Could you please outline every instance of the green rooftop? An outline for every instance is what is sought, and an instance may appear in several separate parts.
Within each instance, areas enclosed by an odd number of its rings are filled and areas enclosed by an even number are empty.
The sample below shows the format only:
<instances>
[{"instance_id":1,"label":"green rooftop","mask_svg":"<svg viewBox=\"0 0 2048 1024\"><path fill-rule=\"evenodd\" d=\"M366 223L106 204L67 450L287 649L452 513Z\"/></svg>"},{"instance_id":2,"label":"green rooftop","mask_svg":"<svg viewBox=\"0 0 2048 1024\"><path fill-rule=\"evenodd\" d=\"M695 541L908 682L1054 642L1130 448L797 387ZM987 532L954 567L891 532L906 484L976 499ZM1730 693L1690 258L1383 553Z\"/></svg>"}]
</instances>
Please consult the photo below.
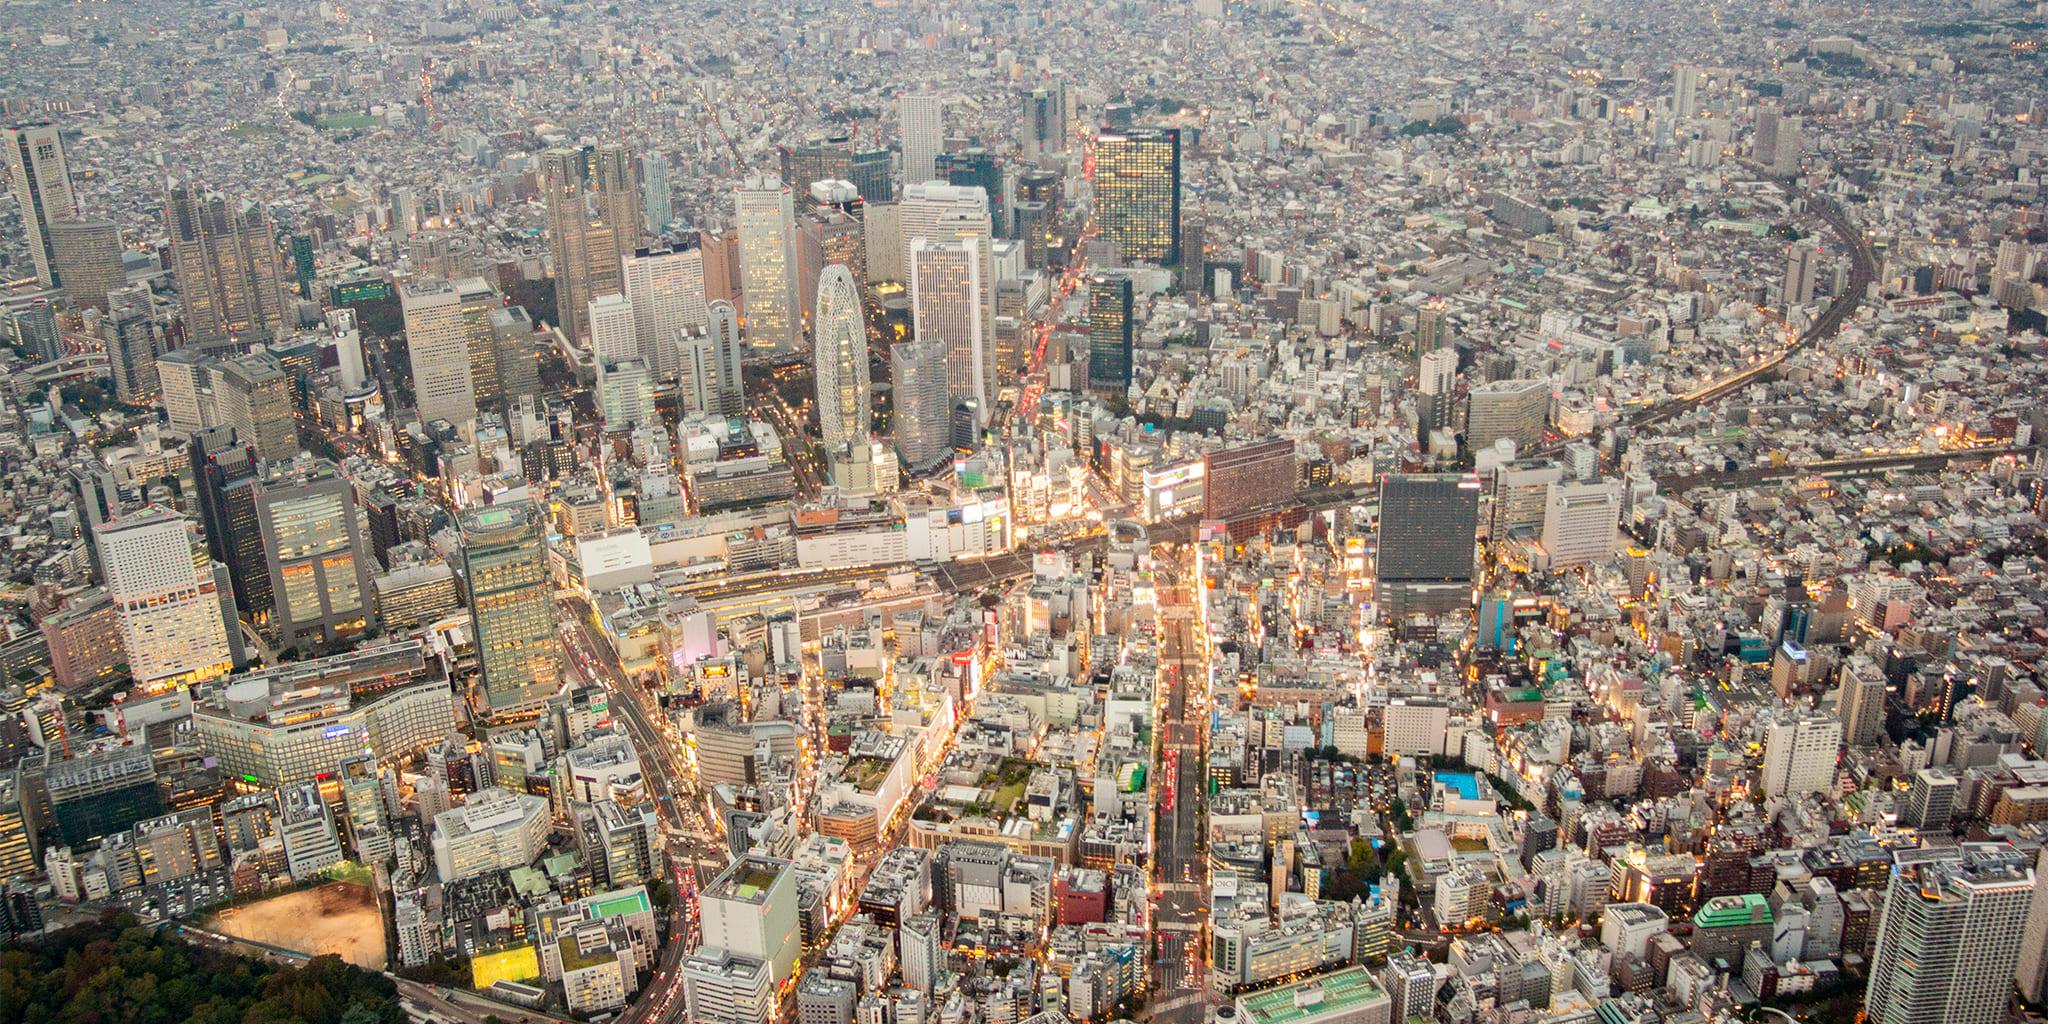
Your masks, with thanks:
<instances>
[{"instance_id":1,"label":"green rooftop","mask_svg":"<svg viewBox=\"0 0 2048 1024\"><path fill-rule=\"evenodd\" d=\"M649 912L650 902L644 888L637 887L598 900L591 904L591 912L596 919L601 920L623 915Z\"/></svg>"},{"instance_id":2,"label":"green rooftop","mask_svg":"<svg viewBox=\"0 0 2048 1024\"><path fill-rule=\"evenodd\" d=\"M1354 966L1302 982L1241 997L1238 1002L1240 1013L1249 1017L1251 1024L1290 1024L1326 1014L1346 1011L1366 1003L1388 998L1366 968Z\"/></svg>"},{"instance_id":3,"label":"green rooftop","mask_svg":"<svg viewBox=\"0 0 2048 1024\"><path fill-rule=\"evenodd\" d=\"M1766 898L1757 894L1716 897L1708 901L1695 913L1693 921L1696 928L1724 928L1746 926L1756 923L1768 925L1772 923L1772 914Z\"/></svg>"}]
</instances>

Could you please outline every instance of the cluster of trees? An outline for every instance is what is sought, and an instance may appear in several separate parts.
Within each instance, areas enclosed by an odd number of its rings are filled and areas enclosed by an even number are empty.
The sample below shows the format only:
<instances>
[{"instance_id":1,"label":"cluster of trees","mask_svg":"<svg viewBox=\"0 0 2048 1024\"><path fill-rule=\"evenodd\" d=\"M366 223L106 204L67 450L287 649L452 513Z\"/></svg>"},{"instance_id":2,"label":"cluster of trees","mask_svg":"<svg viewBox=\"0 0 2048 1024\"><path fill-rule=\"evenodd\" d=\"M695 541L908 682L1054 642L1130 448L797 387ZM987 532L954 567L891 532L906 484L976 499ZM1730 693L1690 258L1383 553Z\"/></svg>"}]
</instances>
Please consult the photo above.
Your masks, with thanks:
<instances>
[{"instance_id":1,"label":"cluster of trees","mask_svg":"<svg viewBox=\"0 0 2048 1024\"><path fill-rule=\"evenodd\" d=\"M110 913L95 924L77 926L47 935L39 942L0 951L0 1020L54 1024L400 1024L406 1019L390 980L348 965L335 956L322 956L300 966L281 966L187 943L165 932L142 926L130 915Z\"/></svg>"}]
</instances>

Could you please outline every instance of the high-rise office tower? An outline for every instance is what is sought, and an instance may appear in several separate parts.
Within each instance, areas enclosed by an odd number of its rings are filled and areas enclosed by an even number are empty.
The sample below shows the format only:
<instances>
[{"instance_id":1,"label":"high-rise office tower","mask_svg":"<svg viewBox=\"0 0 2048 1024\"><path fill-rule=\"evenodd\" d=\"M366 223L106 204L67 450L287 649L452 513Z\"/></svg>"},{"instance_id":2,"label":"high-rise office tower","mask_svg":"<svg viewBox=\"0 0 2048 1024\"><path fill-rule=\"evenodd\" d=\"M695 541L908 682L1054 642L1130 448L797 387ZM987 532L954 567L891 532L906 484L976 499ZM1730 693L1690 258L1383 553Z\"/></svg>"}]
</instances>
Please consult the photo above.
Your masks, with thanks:
<instances>
[{"instance_id":1,"label":"high-rise office tower","mask_svg":"<svg viewBox=\"0 0 2048 1024\"><path fill-rule=\"evenodd\" d=\"M609 226L616 258L621 261L639 248L644 206L631 152L624 146L613 144L597 146L591 151L590 166L599 217Z\"/></svg>"},{"instance_id":2,"label":"high-rise office tower","mask_svg":"<svg viewBox=\"0 0 2048 1024\"><path fill-rule=\"evenodd\" d=\"M894 201L898 194L895 184L893 155L889 149L856 150L851 156L845 180L851 183L865 202L879 203Z\"/></svg>"},{"instance_id":3,"label":"high-rise office tower","mask_svg":"<svg viewBox=\"0 0 2048 1024\"><path fill-rule=\"evenodd\" d=\"M1760 787L1765 796L1803 798L1807 794L1832 792L1841 735L1840 723L1835 718L1817 714L1784 711L1769 722L1766 731L1765 757Z\"/></svg>"},{"instance_id":4,"label":"high-rise office tower","mask_svg":"<svg viewBox=\"0 0 2048 1024\"><path fill-rule=\"evenodd\" d=\"M1772 174L1782 177L1796 176L1801 166L1805 147L1802 122L1798 117L1781 117L1778 122L1771 163L1769 169Z\"/></svg>"},{"instance_id":5,"label":"high-rise office tower","mask_svg":"<svg viewBox=\"0 0 2048 1024\"><path fill-rule=\"evenodd\" d=\"M745 409L743 362L746 350L738 312L731 302L717 301L708 305L708 333L716 362L717 372L715 391L720 411L727 417L743 415Z\"/></svg>"},{"instance_id":6,"label":"high-rise office tower","mask_svg":"<svg viewBox=\"0 0 2048 1024\"><path fill-rule=\"evenodd\" d=\"M943 348L949 406L974 401L985 416L992 379L990 353L978 302L984 263L978 238L947 241L919 238L913 242L910 262L913 328L917 340L935 342Z\"/></svg>"},{"instance_id":7,"label":"high-rise office tower","mask_svg":"<svg viewBox=\"0 0 2048 1024\"><path fill-rule=\"evenodd\" d=\"M652 410L653 377L647 363L641 358L636 331L636 308L622 295L610 294L591 300L588 316L597 381L597 396L600 415L608 431L626 431L637 423L649 422Z\"/></svg>"},{"instance_id":8,"label":"high-rise office tower","mask_svg":"<svg viewBox=\"0 0 2048 1024\"><path fill-rule=\"evenodd\" d=\"M1441 348L1450 348L1454 346L1454 339L1447 323L1447 305L1442 299L1432 299L1425 302L1417 309L1416 324L1416 350L1425 353Z\"/></svg>"},{"instance_id":9,"label":"high-rise office tower","mask_svg":"<svg viewBox=\"0 0 2048 1024\"><path fill-rule=\"evenodd\" d=\"M483 671L476 710L487 716L518 715L535 708L556 690L561 676L562 647L556 630L543 517L534 504L526 501L468 509L460 519L474 640Z\"/></svg>"},{"instance_id":10,"label":"high-rise office tower","mask_svg":"<svg viewBox=\"0 0 2048 1024\"><path fill-rule=\"evenodd\" d=\"M1437 987L1435 973L1431 964L1409 952L1403 951L1392 955L1380 975L1392 1002L1389 1020L1404 1022L1419 1017L1427 1019L1433 1017L1434 999Z\"/></svg>"},{"instance_id":11,"label":"high-rise office tower","mask_svg":"<svg viewBox=\"0 0 2048 1024\"><path fill-rule=\"evenodd\" d=\"M122 263L123 249L119 227L111 221L96 219L57 220L47 226L46 239L52 252L53 264L65 298L74 307L106 308L108 292L126 286L126 275Z\"/></svg>"},{"instance_id":12,"label":"high-rise office tower","mask_svg":"<svg viewBox=\"0 0 2048 1024\"><path fill-rule=\"evenodd\" d=\"M1023 122L1020 134L1022 155L1025 160L1035 164L1044 164L1067 151L1068 137L1063 83L1031 90L1023 97Z\"/></svg>"},{"instance_id":13,"label":"high-rise office tower","mask_svg":"<svg viewBox=\"0 0 2048 1024\"><path fill-rule=\"evenodd\" d=\"M18 124L0 130L0 143L5 146L6 173L16 199L39 284L45 288L59 284L54 251L49 234L50 224L78 217L80 211L70 179L58 129L48 121Z\"/></svg>"},{"instance_id":14,"label":"high-rise office tower","mask_svg":"<svg viewBox=\"0 0 2048 1024\"><path fill-rule=\"evenodd\" d=\"M778 147L780 178L798 192L806 192L814 182L830 180L846 180L851 170L853 147L851 136L842 132L812 138L797 144Z\"/></svg>"},{"instance_id":15,"label":"high-rise office tower","mask_svg":"<svg viewBox=\"0 0 2048 1024\"><path fill-rule=\"evenodd\" d=\"M162 390L156 361L162 338L148 285L119 288L107 293L106 349L116 400L131 405L149 405Z\"/></svg>"},{"instance_id":16,"label":"high-rise office tower","mask_svg":"<svg viewBox=\"0 0 2048 1024\"><path fill-rule=\"evenodd\" d=\"M253 353L223 360L215 377L215 395L221 422L234 428L237 436L254 447L260 459L267 462L278 462L289 459L299 452L293 381L275 357L267 353Z\"/></svg>"},{"instance_id":17,"label":"high-rise office tower","mask_svg":"<svg viewBox=\"0 0 2048 1024\"><path fill-rule=\"evenodd\" d=\"M847 267L836 265L825 268L818 291L814 349L814 376L821 442L828 451L868 438L871 429L872 405L867 330L860 291Z\"/></svg>"},{"instance_id":18,"label":"high-rise office tower","mask_svg":"<svg viewBox=\"0 0 2048 1024\"><path fill-rule=\"evenodd\" d=\"M171 263L184 313L188 344L204 348L226 347L253 340L269 340L287 328L290 320L280 261L270 220L262 209L201 188L193 181L174 179L167 183L165 214L170 243Z\"/></svg>"},{"instance_id":19,"label":"high-rise office tower","mask_svg":"<svg viewBox=\"0 0 2048 1024\"><path fill-rule=\"evenodd\" d=\"M1698 93L1700 74L1699 68L1690 65L1680 64L1674 66L1672 106L1674 118L1680 121L1692 119L1698 114Z\"/></svg>"},{"instance_id":20,"label":"high-rise office tower","mask_svg":"<svg viewBox=\"0 0 2048 1024\"><path fill-rule=\"evenodd\" d=\"M308 458L272 467L255 490L256 508L274 601L273 625L281 644L295 647L332 645L366 634L374 625L374 600L370 585L372 563L353 486L330 461Z\"/></svg>"},{"instance_id":21,"label":"high-rise office tower","mask_svg":"<svg viewBox=\"0 0 2048 1024\"><path fill-rule=\"evenodd\" d=\"M750 175L735 192L735 215L739 236L741 290L745 313L745 336L752 351L780 354L794 351L801 346L802 333L796 284L794 208L792 195L776 175Z\"/></svg>"},{"instance_id":22,"label":"high-rise office tower","mask_svg":"<svg viewBox=\"0 0 2048 1024\"><path fill-rule=\"evenodd\" d=\"M1548 485L1541 541L1552 571L1561 571L1584 566L1605 564L1619 549L1619 523L1623 493L1620 481L1593 481L1555 482Z\"/></svg>"},{"instance_id":23,"label":"high-rise office tower","mask_svg":"<svg viewBox=\"0 0 2048 1024\"><path fill-rule=\"evenodd\" d=\"M508 396L503 384L500 366L498 337L492 326L492 314L502 308L503 300L494 287L481 277L468 277L453 282L460 314L464 345L467 353L471 398L476 411L502 411Z\"/></svg>"},{"instance_id":24,"label":"high-rise office tower","mask_svg":"<svg viewBox=\"0 0 2048 1024\"><path fill-rule=\"evenodd\" d=\"M486 320L495 358L496 380L496 394L502 406L508 410L521 398L534 395L539 391L539 356L534 324L525 308L494 305L487 312Z\"/></svg>"},{"instance_id":25,"label":"high-rise office tower","mask_svg":"<svg viewBox=\"0 0 2048 1024\"><path fill-rule=\"evenodd\" d=\"M640 204L632 184L630 160L620 147L553 148L542 154L542 194L546 204L549 242L555 268L557 305L565 334L573 340L587 339L587 326L583 318L591 298L623 290L621 275L623 257L637 246Z\"/></svg>"},{"instance_id":26,"label":"high-rise office tower","mask_svg":"<svg viewBox=\"0 0 2048 1024\"><path fill-rule=\"evenodd\" d=\"M1477 477L1467 474L1388 474L1381 477L1380 508L1375 561L1375 597L1384 616L1398 619L1410 613L1438 614L1469 606L1474 575L1474 547L1481 485Z\"/></svg>"},{"instance_id":27,"label":"high-rise office tower","mask_svg":"<svg viewBox=\"0 0 2048 1024\"><path fill-rule=\"evenodd\" d=\"M893 407L891 430L896 448L906 471L922 471L942 461L949 453L949 409L944 345L920 336L917 340L895 344L890 352Z\"/></svg>"},{"instance_id":28,"label":"high-rise office tower","mask_svg":"<svg viewBox=\"0 0 2048 1024\"><path fill-rule=\"evenodd\" d=\"M832 265L845 266L851 273L857 288L865 288L867 281L865 203L851 184L842 180L824 180L812 184L808 194L800 200L796 218L799 297L805 303L804 314L815 326L817 289L825 268Z\"/></svg>"},{"instance_id":29,"label":"high-rise office tower","mask_svg":"<svg viewBox=\"0 0 2048 1024\"><path fill-rule=\"evenodd\" d=\"M266 623L274 606L255 503L255 484L262 469L254 446L237 438L233 427L217 426L195 431L187 447L209 555L215 562L227 568L235 606L254 623Z\"/></svg>"},{"instance_id":30,"label":"high-rise office tower","mask_svg":"<svg viewBox=\"0 0 2048 1024\"><path fill-rule=\"evenodd\" d=\"M2048 848L2044 848L2039 855L2034 868L2036 885L2030 899L2016 973L2019 992L2025 1000L2038 1004L2048 997Z\"/></svg>"},{"instance_id":31,"label":"high-rise office tower","mask_svg":"<svg viewBox=\"0 0 2048 1024\"><path fill-rule=\"evenodd\" d=\"M592 355L601 375L604 363L637 358L639 354L633 304L622 294L609 294L591 299L587 313L590 330Z\"/></svg>"},{"instance_id":32,"label":"high-rise office tower","mask_svg":"<svg viewBox=\"0 0 2048 1024\"><path fill-rule=\"evenodd\" d=\"M1447 348L1426 349L1420 361L1417 397L1418 439L1426 451L1433 431L1455 431L1455 387L1458 358L1455 350Z\"/></svg>"},{"instance_id":33,"label":"high-rise office tower","mask_svg":"<svg viewBox=\"0 0 2048 1024\"><path fill-rule=\"evenodd\" d=\"M475 420L477 404L471 376L470 341L461 293L451 282L434 279L419 279L401 286L401 300L416 409L421 422L445 420L458 426Z\"/></svg>"},{"instance_id":34,"label":"high-rise office tower","mask_svg":"<svg viewBox=\"0 0 2048 1024\"><path fill-rule=\"evenodd\" d=\"M942 99L937 93L904 93L899 99L899 114L901 133L905 187L924 183L934 179L937 159L943 150L943 132Z\"/></svg>"},{"instance_id":35,"label":"high-rise office tower","mask_svg":"<svg viewBox=\"0 0 2048 1024\"><path fill-rule=\"evenodd\" d=\"M1870 1024L1996 1024L2006 1020L2036 879L2024 853L2004 843L1965 843L1959 846L1908 849L1895 852L1870 968L1864 1006Z\"/></svg>"},{"instance_id":36,"label":"high-rise office tower","mask_svg":"<svg viewBox=\"0 0 2048 1024\"><path fill-rule=\"evenodd\" d=\"M1840 712L1844 742L1851 747L1873 744L1884 734L1888 688L1887 681L1875 661L1866 657L1852 657L1844 663L1840 676Z\"/></svg>"},{"instance_id":37,"label":"high-rise office tower","mask_svg":"<svg viewBox=\"0 0 2048 1024\"><path fill-rule=\"evenodd\" d=\"M625 298L629 301L634 319L634 335L637 354L657 380L673 380L681 365L678 340L682 331L704 327L707 317L701 250L693 246L682 248L638 249L625 263Z\"/></svg>"},{"instance_id":38,"label":"high-rise office tower","mask_svg":"<svg viewBox=\"0 0 2048 1024\"><path fill-rule=\"evenodd\" d=\"M162 506L152 506L102 523L94 532L109 596L116 605L121 638L131 675L143 692L154 692L180 685L189 685L224 675L233 667L212 568L204 553L195 550L190 520Z\"/></svg>"},{"instance_id":39,"label":"high-rise office tower","mask_svg":"<svg viewBox=\"0 0 2048 1024\"><path fill-rule=\"evenodd\" d=\"M1011 237L1011 225L1005 201L1005 175L1003 166L995 154L983 146L941 154L934 173L937 179L958 187L974 187L982 189L987 198L990 218L994 235L998 237Z\"/></svg>"},{"instance_id":40,"label":"high-rise office tower","mask_svg":"<svg viewBox=\"0 0 2048 1024\"><path fill-rule=\"evenodd\" d=\"M1133 285L1129 277L1098 275L1090 279L1088 309L1089 339L1088 383L1091 390L1122 397L1131 385L1133 376L1134 308Z\"/></svg>"},{"instance_id":41,"label":"high-rise office tower","mask_svg":"<svg viewBox=\"0 0 2048 1024\"><path fill-rule=\"evenodd\" d=\"M1485 383L1470 390L1466 420L1466 444L1469 451L1476 453L1489 449L1499 440L1506 439L1514 442L1517 452L1528 452L1541 442L1549 413L1551 389L1546 380L1504 380Z\"/></svg>"},{"instance_id":42,"label":"high-rise office tower","mask_svg":"<svg viewBox=\"0 0 2048 1024\"><path fill-rule=\"evenodd\" d=\"M1137 128L1127 132L1099 134L1096 141L1094 188L1100 237L1115 244L1123 260L1164 265L1179 264L1181 256L1181 144L1179 128Z\"/></svg>"},{"instance_id":43,"label":"high-rise office tower","mask_svg":"<svg viewBox=\"0 0 2048 1024\"><path fill-rule=\"evenodd\" d=\"M673 218L673 198L668 176L668 164L660 154L646 154L641 157L641 174L643 194L643 215L645 234L660 236Z\"/></svg>"},{"instance_id":44,"label":"high-rise office tower","mask_svg":"<svg viewBox=\"0 0 2048 1024\"><path fill-rule=\"evenodd\" d=\"M1756 117L1754 136L1752 142L1752 158L1767 169L1775 164L1782 113L1774 106L1760 109Z\"/></svg>"},{"instance_id":45,"label":"high-rise office tower","mask_svg":"<svg viewBox=\"0 0 2048 1024\"><path fill-rule=\"evenodd\" d=\"M1782 306L1786 308L1811 304L1814 300L1817 283L1819 256L1818 250L1812 243L1796 242L1787 248L1787 261L1781 285Z\"/></svg>"},{"instance_id":46,"label":"high-rise office tower","mask_svg":"<svg viewBox=\"0 0 2048 1024\"><path fill-rule=\"evenodd\" d=\"M910 296L913 305L918 301L912 272L912 246L921 239L932 242L971 241L979 253L979 280L980 332L985 339L993 336L995 274L988 195L978 187L930 183L908 187L896 209L903 279L913 281Z\"/></svg>"}]
</instances>

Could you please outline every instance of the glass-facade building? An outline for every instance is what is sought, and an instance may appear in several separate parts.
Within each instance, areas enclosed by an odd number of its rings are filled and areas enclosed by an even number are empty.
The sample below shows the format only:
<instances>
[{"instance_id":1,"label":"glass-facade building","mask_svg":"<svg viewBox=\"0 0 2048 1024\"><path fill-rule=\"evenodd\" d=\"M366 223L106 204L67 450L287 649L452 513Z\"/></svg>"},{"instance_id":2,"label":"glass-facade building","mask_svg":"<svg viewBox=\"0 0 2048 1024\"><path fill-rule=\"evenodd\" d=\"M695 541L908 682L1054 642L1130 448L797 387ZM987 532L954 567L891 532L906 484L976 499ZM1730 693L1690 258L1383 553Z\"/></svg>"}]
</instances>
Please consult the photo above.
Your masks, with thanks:
<instances>
[{"instance_id":1,"label":"glass-facade building","mask_svg":"<svg viewBox=\"0 0 2048 1024\"><path fill-rule=\"evenodd\" d=\"M1126 260L1173 266L1181 261L1181 142L1178 128L1144 128L1098 135L1095 147L1094 194L1101 237L1116 244Z\"/></svg>"},{"instance_id":2,"label":"glass-facade building","mask_svg":"<svg viewBox=\"0 0 2048 1024\"><path fill-rule=\"evenodd\" d=\"M1094 390L1123 394L1131 385L1133 352L1133 286L1130 279L1121 277L1096 277L1090 281L1088 312L1090 349L1088 369L1089 387Z\"/></svg>"},{"instance_id":3,"label":"glass-facade building","mask_svg":"<svg viewBox=\"0 0 2048 1024\"><path fill-rule=\"evenodd\" d=\"M482 669L482 708L487 715L512 712L540 703L556 690L560 677L562 652L555 621L541 514L530 501L476 508L461 518L475 642Z\"/></svg>"}]
</instances>

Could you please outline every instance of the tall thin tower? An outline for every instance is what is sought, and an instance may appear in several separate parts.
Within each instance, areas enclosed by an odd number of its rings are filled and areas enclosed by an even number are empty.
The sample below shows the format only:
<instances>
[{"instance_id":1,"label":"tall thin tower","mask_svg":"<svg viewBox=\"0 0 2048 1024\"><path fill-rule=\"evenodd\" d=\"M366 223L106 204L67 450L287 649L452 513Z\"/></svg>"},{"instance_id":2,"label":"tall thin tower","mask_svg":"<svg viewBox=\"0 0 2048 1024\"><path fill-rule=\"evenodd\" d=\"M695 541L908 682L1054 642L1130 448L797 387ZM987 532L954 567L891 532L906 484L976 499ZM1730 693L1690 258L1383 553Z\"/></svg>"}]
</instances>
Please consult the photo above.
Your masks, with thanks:
<instances>
[{"instance_id":1,"label":"tall thin tower","mask_svg":"<svg viewBox=\"0 0 2048 1024\"><path fill-rule=\"evenodd\" d=\"M55 252L48 231L52 223L78 217L80 213L57 128L49 122L41 121L0 129L0 143L4 143L7 174L22 215L24 229L41 287L52 287L60 283L53 268Z\"/></svg>"},{"instance_id":2,"label":"tall thin tower","mask_svg":"<svg viewBox=\"0 0 2048 1024\"><path fill-rule=\"evenodd\" d=\"M796 282L795 228L793 199L788 188L773 173L748 177L735 192L735 212L739 235L740 271L748 346L756 352L787 353L800 347L801 327Z\"/></svg>"},{"instance_id":3,"label":"tall thin tower","mask_svg":"<svg viewBox=\"0 0 2048 1024\"><path fill-rule=\"evenodd\" d=\"M935 179L937 158L943 149L942 98L935 93L906 93L899 98L899 114L901 125L904 179L906 186L920 184Z\"/></svg>"},{"instance_id":4,"label":"tall thin tower","mask_svg":"<svg viewBox=\"0 0 2048 1024\"><path fill-rule=\"evenodd\" d=\"M814 377L822 443L829 450L867 438L872 418L872 402L866 326L859 291L848 268L837 264L826 267L819 282L814 352Z\"/></svg>"}]
</instances>

